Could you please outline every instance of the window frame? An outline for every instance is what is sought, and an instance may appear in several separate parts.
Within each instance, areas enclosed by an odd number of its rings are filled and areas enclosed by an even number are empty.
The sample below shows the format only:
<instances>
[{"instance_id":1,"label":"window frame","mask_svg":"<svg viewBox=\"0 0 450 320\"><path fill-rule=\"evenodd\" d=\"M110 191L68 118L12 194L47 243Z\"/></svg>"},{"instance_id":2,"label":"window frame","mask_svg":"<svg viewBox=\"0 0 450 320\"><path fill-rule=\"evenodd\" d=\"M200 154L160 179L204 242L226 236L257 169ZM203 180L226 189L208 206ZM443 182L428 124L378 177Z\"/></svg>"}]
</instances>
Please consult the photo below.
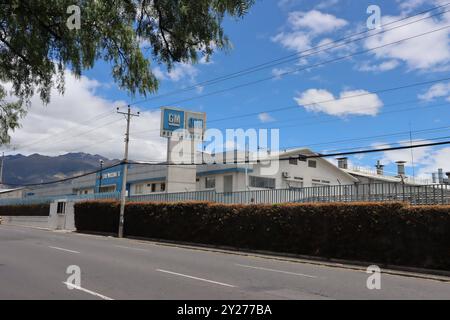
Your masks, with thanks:
<instances>
[{"instance_id":1,"label":"window frame","mask_svg":"<svg viewBox=\"0 0 450 320\"><path fill-rule=\"evenodd\" d=\"M205 189L215 189L216 187L216 177L205 177ZM211 182L212 180L212 184L210 185L208 185L208 182Z\"/></svg>"},{"instance_id":2,"label":"window frame","mask_svg":"<svg viewBox=\"0 0 450 320\"><path fill-rule=\"evenodd\" d=\"M266 189L272 189L270 190L276 189L276 180L275 178L271 178L256 176L249 176L249 186L253 188Z\"/></svg>"},{"instance_id":3,"label":"window frame","mask_svg":"<svg viewBox=\"0 0 450 320\"><path fill-rule=\"evenodd\" d=\"M66 212L66 201L58 201L57 204L56 213L62 215L64 215Z\"/></svg>"},{"instance_id":4,"label":"window frame","mask_svg":"<svg viewBox=\"0 0 450 320\"><path fill-rule=\"evenodd\" d=\"M313 168L316 169L317 167L317 161L315 160L308 160L308 166L309 168ZM312 165L313 164L315 165Z\"/></svg>"}]
</instances>

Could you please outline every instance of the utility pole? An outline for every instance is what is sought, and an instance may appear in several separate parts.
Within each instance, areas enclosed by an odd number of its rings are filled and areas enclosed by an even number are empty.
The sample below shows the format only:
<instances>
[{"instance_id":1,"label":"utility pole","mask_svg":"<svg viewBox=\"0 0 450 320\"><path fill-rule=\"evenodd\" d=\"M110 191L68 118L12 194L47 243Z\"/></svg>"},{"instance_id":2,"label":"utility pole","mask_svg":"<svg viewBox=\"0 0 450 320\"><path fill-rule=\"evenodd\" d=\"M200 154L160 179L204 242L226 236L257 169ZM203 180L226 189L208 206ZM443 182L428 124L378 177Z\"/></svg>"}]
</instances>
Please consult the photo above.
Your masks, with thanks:
<instances>
[{"instance_id":1,"label":"utility pole","mask_svg":"<svg viewBox=\"0 0 450 320\"><path fill-rule=\"evenodd\" d=\"M130 123L131 117L139 117L139 111L136 115L131 113L131 108L132 107L128 106L128 110L126 113L118 111L120 110L117 107L117 113L122 114L126 116L127 124L126 132L125 137L125 149L124 158L122 162L123 168L122 185L121 194L120 215L119 224L118 237L123 239L124 217L125 208L126 200L126 192L128 168L128 152L129 142L130 138L129 137Z\"/></svg>"},{"instance_id":2,"label":"utility pole","mask_svg":"<svg viewBox=\"0 0 450 320\"><path fill-rule=\"evenodd\" d=\"M4 151L2 154L1 164L0 171L0 187L3 187L3 174L4 158Z\"/></svg>"},{"instance_id":3,"label":"utility pole","mask_svg":"<svg viewBox=\"0 0 450 320\"><path fill-rule=\"evenodd\" d=\"M413 180L415 183L415 177L416 177L415 173L415 169L414 152L413 145L412 128L411 122L409 122L409 126L410 130L409 134L410 138L411 154L412 171L413 175Z\"/></svg>"},{"instance_id":4,"label":"utility pole","mask_svg":"<svg viewBox=\"0 0 450 320\"><path fill-rule=\"evenodd\" d=\"M104 162L101 158L100 163L100 169L99 186L98 193L101 193L102 187L103 170L103 166Z\"/></svg>"}]
</instances>

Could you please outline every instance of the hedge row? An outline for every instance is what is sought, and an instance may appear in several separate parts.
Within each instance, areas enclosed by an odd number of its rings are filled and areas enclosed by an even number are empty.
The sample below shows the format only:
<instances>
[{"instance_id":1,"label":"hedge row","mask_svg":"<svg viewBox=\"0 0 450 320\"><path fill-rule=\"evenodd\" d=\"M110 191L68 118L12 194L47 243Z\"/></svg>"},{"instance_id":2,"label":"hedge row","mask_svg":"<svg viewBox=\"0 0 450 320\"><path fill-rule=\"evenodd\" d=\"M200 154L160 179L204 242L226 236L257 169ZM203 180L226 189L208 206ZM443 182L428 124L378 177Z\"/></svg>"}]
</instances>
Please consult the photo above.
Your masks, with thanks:
<instances>
[{"instance_id":1,"label":"hedge row","mask_svg":"<svg viewBox=\"0 0 450 320\"><path fill-rule=\"evenodd\" d=\"M0 206L0 216L49 216L50 204L34 204L32 205L12 205Z\"/></svg>"},{"instance_id":2,"label":"hedge row","mask_svg":"<svg viewBox=\"0 0 450 320\"><path fill-rule=\"evenodd\" d=\"M206 244L230 246L246 249L266 250L324 257L367 261L388 264L403 265L450 270L450 206L411 207L400 203L312 204L268 205L227 205L203 203L131 203L126 206L124 231L125 235ZM116 233L118 228L119 204L115 202L83 202L75 205L75 219L77 230Z\"/></svg>"}]
</instances>

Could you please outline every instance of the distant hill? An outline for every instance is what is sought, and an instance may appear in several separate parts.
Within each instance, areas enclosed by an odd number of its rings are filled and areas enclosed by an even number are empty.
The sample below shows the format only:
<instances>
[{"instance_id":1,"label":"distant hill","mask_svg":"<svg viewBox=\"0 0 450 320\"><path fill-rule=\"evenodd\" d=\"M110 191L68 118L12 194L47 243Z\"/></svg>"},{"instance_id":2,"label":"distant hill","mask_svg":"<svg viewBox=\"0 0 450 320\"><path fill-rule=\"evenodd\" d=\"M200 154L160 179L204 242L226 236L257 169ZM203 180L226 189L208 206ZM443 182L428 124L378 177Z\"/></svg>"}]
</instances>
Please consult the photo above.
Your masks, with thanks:
<instances>
[{"instance_id":1,"label":"distant hill","mask_svg":"<svg viewBox=\"0 0 450 320\"><path fill-rule=\"evenodd\" d=\"M20 185L38 183L66 178L100 169L100 160L104 160L104 167L118 162L118 160L111 160L99 155L94 155L83 153L70 153L54 157L37 154L26 156L20 154L8 156L5 155L3 173L3 184Z\"/></svg>"}]
</instances>

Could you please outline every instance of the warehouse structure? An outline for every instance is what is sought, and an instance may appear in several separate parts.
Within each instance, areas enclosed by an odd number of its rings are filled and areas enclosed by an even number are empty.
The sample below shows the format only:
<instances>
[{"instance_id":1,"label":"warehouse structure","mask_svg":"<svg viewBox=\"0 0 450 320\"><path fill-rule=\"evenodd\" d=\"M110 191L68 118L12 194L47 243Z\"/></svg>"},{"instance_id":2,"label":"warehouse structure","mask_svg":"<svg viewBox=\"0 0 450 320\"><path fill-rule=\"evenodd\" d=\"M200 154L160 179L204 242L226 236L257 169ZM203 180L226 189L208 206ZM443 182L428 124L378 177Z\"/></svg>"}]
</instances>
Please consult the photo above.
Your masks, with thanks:
<instances>
[{"instance_id":1,"label":"warehouse structure","mask_svg":"<svg viewBox=\"0 0 450 320\"><path fill-rule=\"evenodd\" d=\"M241 156L236 151L217 155L205 154L196 155L208 163L188 167L196 169L196 175L194 187L180 186L174 192L207 191L214 191L220 193L226 193L253 190L282 189L356 184L358 179L323 158L301 159L298 155L315 155L310 149L296 149L280 153L275 156L268 156L264 161L241 162L236 160ZM29 187L20 190L23 197L48 196L85 195L97 193L121 192L123 173L123 164L107 168L96 174L88 175L61 183ZM168 192L169 186L172 182L168 177L168 171L172 166L165 163L152 164L140 163L128 164L127 192L130 196ZM268 175L264 174L264 168L271 166L277 169L274 174ZM231 154L236 161L229 161ZM284 160L279 162L278 157ZM16 192L16 196L20 193Z\"/></svg>"}]
</instances>

